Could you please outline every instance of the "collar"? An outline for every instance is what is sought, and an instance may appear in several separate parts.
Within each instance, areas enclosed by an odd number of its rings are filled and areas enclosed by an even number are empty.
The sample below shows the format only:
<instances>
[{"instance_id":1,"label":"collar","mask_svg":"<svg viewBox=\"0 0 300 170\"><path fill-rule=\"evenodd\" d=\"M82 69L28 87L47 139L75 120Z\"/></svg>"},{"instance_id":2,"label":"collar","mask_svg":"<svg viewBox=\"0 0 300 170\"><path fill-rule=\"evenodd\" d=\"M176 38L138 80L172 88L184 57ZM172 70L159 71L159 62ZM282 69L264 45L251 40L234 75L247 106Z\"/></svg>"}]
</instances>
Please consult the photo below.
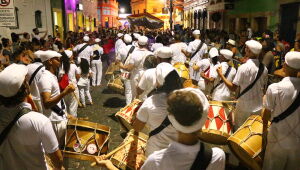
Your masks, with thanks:
<instances>
[{"instance_id":1,"label":"collar","mask_svg":"<svg viewBox=\"0 0 300 170\"><path fill-rule=\"evenodd\" d=\"M179 152L188 153L199 152L200 148L200 142L199 140L196 144L192 145L186 145L181 143L175 142L171 142L171 144L169 146L170 149L173 149Z\"/></svg>"},{"instance_id":2,"label":"collar","mask_svg":"<svg viewBox=\"0 0 300 170\"><path fill-rule=\"evenodd\" d=\"M246 63L250 62L249 63L259 64L259 60L257 59L248 59Z\"/></svg>"},{"instance_id":3,"label":"collar","mask_svg":"<svg viewBox=\"0 0 300 170\"><path fill-rule=\"evenodd\" d=\"M281 80L283 81L300 81L300 78L296 77L286 77Z\"/></svg>"},{"instance_id":4,"label":"collar","mask_svg":"<svg viewBox=\"0 0 300 170\"><path fill-rule=\"evenodd\" d=\"M23 108L27 108L31 110L32 110L32 106L28 103L27 102L23 102L21 103L16 107L20 110Z\"/></svg>"}]
</instances>

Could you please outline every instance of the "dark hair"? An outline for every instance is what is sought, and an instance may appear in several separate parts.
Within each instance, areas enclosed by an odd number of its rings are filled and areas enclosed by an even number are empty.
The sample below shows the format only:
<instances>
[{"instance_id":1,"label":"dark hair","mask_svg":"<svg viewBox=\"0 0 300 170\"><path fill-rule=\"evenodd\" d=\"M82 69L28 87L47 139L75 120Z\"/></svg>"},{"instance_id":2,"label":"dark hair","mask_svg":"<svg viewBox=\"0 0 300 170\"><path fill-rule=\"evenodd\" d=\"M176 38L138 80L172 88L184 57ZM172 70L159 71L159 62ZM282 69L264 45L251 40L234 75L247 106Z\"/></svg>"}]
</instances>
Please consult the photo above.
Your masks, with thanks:
<instances>
[{"instance_id":1,"label":"dark hair","mask_svg":"<svg viewBox=\"0 0 300 170\"><path fill-rule=\"evenodd\" d=\"M15 95L11 97L5 97L0 95L0 103L4 105L6 107L13 107L18 105L23 102L26 97L28 96L29 92L29 84L28 86L27 82L24 82L21 86L16 95Z\"/></svg>"},{"instance_id":2,"label":"dark hair","mask_svg":"<svg viewBox=\"0 0 300 170\"><path fill-rule=\"evenodd\" d=\"M163 38L161 36L157 36L155 40L156 43L162 43L163 42Z\"/></svg>"},{"instance_id":3,"label":"dark hair","mask_svg":"<svg viewBox=\"0 0 300 170\"><path fill-rule=\"evenodd\" d=\"M81 59L80 66L82 74L88 74L89 72L89 63L86 59L82 58Z\"/></svg>"},{"instance_id":4,"label":"dark hair","mask_svg":"<svg viewBox=\"0 0 300 170\"><path fill-rule=\"evenodd\" d=\"M271 39L270 38L262 40L266 42L266 48L265 46L263 50L265 51L264 52L272 51L275 46L274 43L275 42Z\"/></svg>"},{"instance_id":5,"label":"dark hair","mask_svg":"<svg viewBox=\"0 0 300 170\"><path fill-rule=\"evenodd\" d=\"M63 49L63 45L61 41L56 41L55 43L57 46L59 50Z\"/></svg>"},{"instance_id":6,"label":"dark hair","mask_svg":"<svg viewBox=\"0 0 300 170\"><path fill-rule=\"evenodd\" d=\"M1 43L0 44L0 52L3 48L3 47Z\"/></svg>"},{"instance_id":7,"label":"dark hair","mask_svg":"<svg viewBox=\"0 0 300 170\"><path fill-rule=\"evenodd\" d=\"M12 34L11 32L11 36L12 42L18 42L19 40L19 35L13 32Z\"/></svg>"},{"instance_id":8,"label":"dark hair","mask_svg":"<svg viewBox=\"0 0 300 170\"><path fill-rule=\"evenodd\" d=\"M195 122L201 119L203 111L203 106L201 102L198 97L194 93L187 91L177 91L170 94L167 101L168 107L167 109L170 114L172 114L179 123L184 126L189 126L193 124ZM198 113L200 112L201 114Z\"/></svg>"},{"instance_id":9,"label":"dark hair","mask_svg":"<svg viewBox=\"0 0 300 170\"><path fill-rule=\"evenodd\" d=\"M26 32L24 33L23 34L24 39L25 38L30 34Z\"/></svg>"},{"instance_id":10,"label":"dark hair","mask_svg":"<svg viewBox=\"0 0 300 170\"><path fill-rule=\"evenodd\" d=\"M212 58L211 59L211 60L214 66L215 65L218 63L218 57L217 56Z\"/></svg>"},{"instance_id":11,"label":"dark hair","mask_svg":"<svg viewBox=\"0 0 300 170\"><path fill-rule=\"evenodd\" d=\"M7 47L9 44L9 39L5 38L0 39L2 40L3 47Z\"/></svg>"},{"instance_id":12,"label":"dark hair","mask_svg":"<svg viewBox=\"0 0 300 170\"><path fill-rule=\"evenodd\" d=\"M65 74L68 74L70 69L70 61L68 57L65 52L62 52L61 54L62 56L60 60L61 60L61 63L63 67Z\"/></svg>"},{"instance_id":13,"label":"dark hair","mask_svg":"<svg viewBox=\"0 0 300 170\"><path fill-rule=\"evenodd\" d=\"M155 68L157 65L157 60L155 56L151 54L147 56L146 57L146 58L144 62L143 67L146 69Z\"/></svg>"},{"instance_id":14,"label":"dark hair","mask_svg":"<svg viewBox=\"0 0 300 170\"><path fill-rule=\"evenodd\" d=\"M181 41L181 37L180 34L175 34L174 39L177 41Z\"/></svg>"},{"instance_id":15,"label":"dark hair","mask_svg":"<svg viewBox=\"0 0 300 170\"><path fill-rule=\"evenodd\" d=\"M172 71L166 76L165 81L163 85L157 89L157 93L164 92L168 94L177 89L183 88L182 87L181 79L176 70L174 70Z\"/></svg>"},{"instance_id":16,"label":"dark hair","mask_svg":"<svg viewBox=\"0 0 300 170\"><path fill-rule=\"evenodd\" d=\"M16 49L12 55L12 58L15 60L17 60L20 55L24 52L25 48L22 46L21 46L17 49Z\"/></svg>"}]
</instances>

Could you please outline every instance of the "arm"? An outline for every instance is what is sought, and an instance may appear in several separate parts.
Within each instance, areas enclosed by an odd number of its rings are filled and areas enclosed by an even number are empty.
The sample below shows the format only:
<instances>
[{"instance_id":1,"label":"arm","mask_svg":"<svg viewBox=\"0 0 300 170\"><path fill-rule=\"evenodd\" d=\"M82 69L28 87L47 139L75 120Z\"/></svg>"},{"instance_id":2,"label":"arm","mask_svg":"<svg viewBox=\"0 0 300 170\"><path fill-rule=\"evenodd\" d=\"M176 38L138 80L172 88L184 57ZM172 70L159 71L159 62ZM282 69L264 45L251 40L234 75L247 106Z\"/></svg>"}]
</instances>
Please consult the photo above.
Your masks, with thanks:
<instances>
[{"instance_id":1,"label":"arm","mask_svg":"<svg viewBox=\"0 0 300 170\"><path fill-rule=\"evenodd\" d=\"M123 69L130 72L131 71L134 69L134 65L133 64L123 65L121 62L119 66L122 70Z\"/></svg>"},{"instance_id":2,"label":"arm","mask_svg":"<svg viewBox=\"0 0 300 170\"><path fill-rule=\"evenodd\" d=\"M60 169L64 168L63 167L63 157L61 152L58 148L58 150L52 153L48 154L48 155L50 158L55 168Z\"/></svg>"},{"instance_id":3,"label":"arm","mask_svg":"<svg viewBox=\"0 0 300 170\"><path fill-rule=\"evenodd\" d=\"M182 49L181 51L185 56L189 58L189 56L190 58L192 54L188 52L187 51Z\"/></svg>"},{"instance_id":4,"label":"arm","mask_svg":"<svg viewBox=\"0 0 300 170\"><path fill-rule=\"evenodd\" d=\"M46 30L45 33L41 38L41 39L45 39L48 34L48 30Z\"/></svg>"},{"instance_id":5,"label":"arm","mask_svg":"<svg viewBox=\"0 0 300 170\"><path fill-rule=\"evenodd\" d=\"M133 128L136 132L140 132L145 126L146 123L139 120L140 119L135 119L133 123Z\"/></svg>"},{"instance_id":6,"label":"arm","mask_svg":"<svg viewBox=\"0 0 300 170\"><path fill-rule=\"evenodd\" d=\"M138 85L137 90L137 96L139 97L144 91L145 90L141 89Z\"/></svg>"},{"instance_id":7,"label":"arm","mask_svg":"<svg viewBox=\"0 0 300 170\"><path fill-rule=\"evenodd\" d=\"M206 80L206 81L213 82L214 82L215 79L213 77L209 77L205 76L205 75L202 71L200 74L202 78Z\"/></svg>"},{"instance_id":8,"label":"arm","mask_svg":"<svg viewBox=\"0 0 300 170\"><path fill-rule=\"evenodd\" d=\"M271 116L271 111L265 108L264 108L261 113L261 114L263 121L263 130L262 134L263 132L262 137L262 155L264 158L264 154L266 149L267 143L268 127L268 121L270 120Z\"/></svg>"},{"instance_id":9,"label":"arm","mask_svg":"<svg viewBox=\"0 0 300 170\"><path fill-rule=\"evenodd\" d=\"M217 67L217 73L228 88L230 91L236 91L237 90L239 86L238 86L234 84L230 81L226 79L224 75L222 73L222 69L221 65L218 69Z\"/></svg>"}]
</instances>

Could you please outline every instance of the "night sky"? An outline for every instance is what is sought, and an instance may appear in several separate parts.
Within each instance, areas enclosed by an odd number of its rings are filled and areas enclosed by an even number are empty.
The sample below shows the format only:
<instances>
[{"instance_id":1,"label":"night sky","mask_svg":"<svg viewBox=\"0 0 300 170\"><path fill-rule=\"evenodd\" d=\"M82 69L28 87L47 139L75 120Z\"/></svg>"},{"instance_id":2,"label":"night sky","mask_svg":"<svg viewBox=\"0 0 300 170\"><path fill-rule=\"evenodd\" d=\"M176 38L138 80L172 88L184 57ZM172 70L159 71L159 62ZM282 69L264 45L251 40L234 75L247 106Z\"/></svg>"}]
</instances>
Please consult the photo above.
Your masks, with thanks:
<instances>
[{"instance_id":1,"label":"night sky","mask_svg":"<svg viewBox=\"0 0 300 170\"><path fill-rule=\"evenodd\" d=\"M125 14L126 13L131 13L130 0L118 0L119 4L120 7L124 7L126 10Z\"/></svg>"}]
</instances>

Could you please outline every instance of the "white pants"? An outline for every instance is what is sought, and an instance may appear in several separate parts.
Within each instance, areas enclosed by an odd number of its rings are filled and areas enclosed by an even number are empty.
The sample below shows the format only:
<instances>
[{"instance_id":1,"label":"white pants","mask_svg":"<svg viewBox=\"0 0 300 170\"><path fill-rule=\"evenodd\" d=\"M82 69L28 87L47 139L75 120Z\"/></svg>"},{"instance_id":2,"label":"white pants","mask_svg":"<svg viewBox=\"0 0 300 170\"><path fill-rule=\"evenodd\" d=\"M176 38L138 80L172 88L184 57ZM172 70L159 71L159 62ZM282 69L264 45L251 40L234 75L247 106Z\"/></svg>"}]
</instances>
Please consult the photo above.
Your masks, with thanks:
<instances>
[{"instance_id":1,"label":"white pants","mask_svg":"<svg viewBox=\"0 0 300 170\"><path fill-rule=\"evenodd\" d=\"M97 86L101 85L102 73L102 64L101 60L92 60L91 66L92 72L93 70L92 81L92 86Z\"/></svg>"},{"instance_id":2,"label":"white pants","mask_svg":"<svg viewBox=\"0 0 300 170\"><path fill-rule=\"evenodd\" d=\"M87 86L78 86L80 95L80 100L83 106L87 105L86 104L85 99L85 94L87 97L87 99L89 103L92 103L92 98L90 92L90 86L88 83Z\"/></svg>"},{"instance_id":3,"label":"white pants","mask_svg":"<svg viewBox=\"0 0 300 170\"><path fill-rule=\"evenodd\" d=\"M131 83L130 79L126 79L122 82L124 82L125 90L126 105L130 104L132 101L132 96Z\"/></svg>"},{"instance_id":4,"label":"white pants","mask_svg":"<svg viewBox=\"0 0 300 170\"><path fill-rule=\"evenodd\" d=\"M64 97L64 99L66 107L67 113L68 113L76 117L77 117L77 113L78 103L77 98L78 100L79 98L79 92L78 87L76 87L74 93L71 93ZM75 97L74 94L76 95L77 99Z\"/></svg>"},{"instance_id":5,"label":"white pants","mask_svg":"<svg viewBox=\"0 0 300 170\"><path fill-rule=\"evenodd\" d=\"M53 121L51 122L53 127L53 129L57 138L58 142L60 147L64 146L65 138L66 131L67 127L67 120L62 120L64 121Z\"/></svg>"}]
</instances>

